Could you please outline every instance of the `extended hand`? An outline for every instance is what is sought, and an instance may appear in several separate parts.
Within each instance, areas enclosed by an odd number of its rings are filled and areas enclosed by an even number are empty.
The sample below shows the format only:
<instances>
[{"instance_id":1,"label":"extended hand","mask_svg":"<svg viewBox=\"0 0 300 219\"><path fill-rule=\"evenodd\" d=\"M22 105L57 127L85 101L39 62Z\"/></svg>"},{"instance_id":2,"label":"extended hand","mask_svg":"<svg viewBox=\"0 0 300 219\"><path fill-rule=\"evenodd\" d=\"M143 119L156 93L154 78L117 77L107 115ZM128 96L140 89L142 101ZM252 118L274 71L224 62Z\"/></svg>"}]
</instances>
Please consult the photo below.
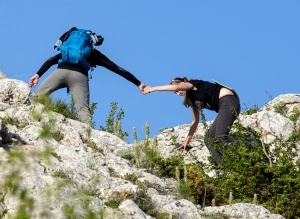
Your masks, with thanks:
<instances>
[{"instance_id":1,"label":"extended hand","mask_svg":"<svg viewBox=\"0 0 300 219\"><path fill-rule=\"evenodd\" d=\"M35 87L38 83L39 79L39 75L35 74L34 76L30 78L29 82L29 86L31 87L34 86Z\"/></svg>"},{"instance_id":2,"label":"extended hand","mask_svg":"<svg viewBox=\"0 0 300 219\"><path fill-rule=\"evenodd\" d=\"M139 89L142 94L144 90L144 88L147 86L145 84L141 82L139 86Z\"/></svg>"},{"instance_id":3,"label":"extended hand","mask_svg":"<svg viewBox=\"0 0 300 219\"><path fill-rule=\"evenodd\" d=\"M144 88L143 94L147 94L153 91L153 89L149 86L148 86Z\"/></svg>"},{"instance_id":4,"label":"extended hand","mask_svg":"<svg viewBox=\"0 0 300 219\"><path fill-rule=\"evenodd\" d=\"M186 146L188 146L184 143L180 145L177 149L177 150L181 150L185 151L186 150Z\"/></svg>"}]
</instances>

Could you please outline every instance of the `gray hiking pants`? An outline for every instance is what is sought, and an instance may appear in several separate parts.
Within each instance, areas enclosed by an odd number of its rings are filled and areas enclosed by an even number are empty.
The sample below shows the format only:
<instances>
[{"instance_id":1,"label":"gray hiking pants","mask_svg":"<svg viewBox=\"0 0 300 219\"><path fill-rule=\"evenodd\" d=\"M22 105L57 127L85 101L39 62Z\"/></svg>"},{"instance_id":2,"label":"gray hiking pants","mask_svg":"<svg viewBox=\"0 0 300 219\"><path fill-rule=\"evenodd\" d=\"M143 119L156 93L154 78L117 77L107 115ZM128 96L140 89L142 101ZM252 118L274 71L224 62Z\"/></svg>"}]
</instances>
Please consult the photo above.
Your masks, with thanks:
<instances>
[{"instance_id":1,"label":"gray hiking pants","mask_svg":"<svg viewBox=\"0 0 300 219\"><path fill-rule=\"evenodd\" d=\"M223 150L221 149L216 149L217 144L228 143L232 143L233 141L228 135L230 131L230 129L233 123L239 114L240 112L240 105L239 101L236 97L232 95L222 97L219 101L219 108L218 115L209 129L204 139L206 145L217 163L219 163L220 162L222 158L222 154Z\"/></svg>"},{"instance_id":2,"label":"gray hiking pants","mask_svg":"<svg viewBox=\"0 0 300 219\"><path fill-rule=\"evenodd\" d=\"M78 115L80 122L88 123L90 118L89 103L89 85L87 76L79 72L66 69L56 69L52 74L45 79L38 89L37 93L38 95L43 94L50 94L55 91L62 88L69 88L72 93L75 102Z\"/></svg>"}]
</instances>

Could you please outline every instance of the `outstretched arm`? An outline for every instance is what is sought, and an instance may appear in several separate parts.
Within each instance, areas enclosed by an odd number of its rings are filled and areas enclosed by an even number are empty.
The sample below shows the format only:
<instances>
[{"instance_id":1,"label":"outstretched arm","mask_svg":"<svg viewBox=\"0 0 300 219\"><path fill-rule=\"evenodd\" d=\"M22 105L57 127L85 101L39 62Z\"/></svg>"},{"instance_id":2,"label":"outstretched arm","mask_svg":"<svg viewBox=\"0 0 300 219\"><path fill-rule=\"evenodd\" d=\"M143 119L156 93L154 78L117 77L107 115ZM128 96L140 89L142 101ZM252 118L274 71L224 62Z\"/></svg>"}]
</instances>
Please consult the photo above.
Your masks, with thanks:
<instances>
[{"instance_id":1,"label":"outstretched arm","mask_svg":"<svg viewBox=\"0 0 300 219\"><path fill-rule=\"evenodd\" d=\"M139 87L141 93L146 85L144 84L136 78L136 77L126 70L117 65L100 52L98 50L94 49L92 52L92 53L88 60L91 64L96 64L94 65L102 66L119 75L123 77L134 84Z\"/></svg>"},{"instance_id":2,"label":"outstretched arm","mask_svg":"<svg viewBox=\"0 0 300 219\"><path fill-rule=\"evenodd\" d=\"M145 94L156 91L185 91L189 90L193 88L193 85L191 83L187 82L183 83L185 84L171 85L167 85L157 86L151 87L149 86L145 88L143 93Z\"/></svg>"},{"instance_id":3,"label":"outstretched arm","mask_svg":"<svg viewBox=\"0 0 300 219\"><path fill-rule=\"evenodd\" d=\"M199 112L197 108L198 107L193 106L192 109L192 121L188 135L186 138L185 142L179 147L177 148L179 149L183 148L183 150L185 150L187 145L188 145L192 138L198 126L199 122Z\"/></svg>"}]
</instances>

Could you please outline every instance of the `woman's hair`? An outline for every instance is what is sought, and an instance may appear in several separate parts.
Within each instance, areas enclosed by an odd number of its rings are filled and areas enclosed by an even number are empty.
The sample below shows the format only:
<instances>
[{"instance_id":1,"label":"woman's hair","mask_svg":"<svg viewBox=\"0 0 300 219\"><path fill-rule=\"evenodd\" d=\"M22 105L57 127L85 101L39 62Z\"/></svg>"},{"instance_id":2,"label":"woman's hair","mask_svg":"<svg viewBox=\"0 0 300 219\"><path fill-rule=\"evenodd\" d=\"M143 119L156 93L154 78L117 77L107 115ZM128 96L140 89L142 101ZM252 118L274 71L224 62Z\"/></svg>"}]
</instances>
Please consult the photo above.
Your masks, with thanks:
<instances>
[{"instance_id":1,"label":"woman's hair","mask_svg":"<svg viewBox=\"0 0 300 219\"><path fill-rule=\"evenodd\" d=\"M187 108L192 106L192 102L190 97L187 94L187 90L186 92L185 90L184 95L183 105L187 107ZM188 79L186 77L180 78L181 77L177 77L173 79L170 84L172 85L181 83L182 82L188 82Z\"/></svg>"}]
</instances>

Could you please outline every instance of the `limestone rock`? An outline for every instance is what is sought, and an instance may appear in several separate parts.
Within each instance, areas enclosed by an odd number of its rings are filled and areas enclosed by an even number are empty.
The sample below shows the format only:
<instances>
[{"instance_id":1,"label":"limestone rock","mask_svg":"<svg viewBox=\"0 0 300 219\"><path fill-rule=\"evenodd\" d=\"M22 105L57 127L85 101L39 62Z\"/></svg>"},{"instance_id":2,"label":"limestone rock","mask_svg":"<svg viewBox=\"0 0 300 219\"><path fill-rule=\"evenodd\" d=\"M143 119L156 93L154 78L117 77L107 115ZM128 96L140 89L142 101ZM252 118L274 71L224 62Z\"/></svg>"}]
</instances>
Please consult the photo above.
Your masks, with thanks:
<instances>
[{"instance_id":1,"label":"limestone rock","mask_svg":"<svg viewBox=\"0 0 300 219\"><path fill-rule=\"evenodd\" d=\"M0 120L2 147L0 145L0 185L6 184L16 189L16 194L9 193L5 186L0 187L0 215L8 219L8 214L14 215L22 202L18 198L22 193L27 194L29 199L33 198L35 202L32 218L40 218L41 214L47 214L49 218L67 218L65 208L67 203L77 216L84 216L86 209L97 212L109 219L116 219L142 218L149 219L153 217L142 211L134 201L142 190L135 184L140 182L150 186L145 191L151 199L152 206L156 210L181 219L191 219L202 218L201 214L213 214L217 212L222 212L232 218L283 218L282 216L273 214L262 206L242 203L218 207L206 207L202 209L188 200L177 199L174 193L178 185L176 179L163 179L149 173L144 169L138 168L127 160L118 155L121 150L133 153L133 145L127 143L112 134L97 130L88 131L88 125L66 118L62 115L47 111L43 105L32 103L30 89L26 83L18 80L9 79L0 71ZM292 132L295 125L289 118L296 110L300 110L300 94L286 94L278 97L268 103L256 113L249 115L240 115L239 119L244 126L249 126L258 131L264 136L263 141L271 144L276 135L281 135L284 139L288 139ZM162 131L157 137L159 150L162 156L166 158L178 153L174 144L183 142L189 130L190 125L186 124ZM184 154L185 163L201 162L209 163L207 158L210 154L203 141L205 130L203 123L199 125L188 152ZM39 134L44 128L45 124L52 123L61 137L58 141L53 135L43 137ZM117 209L109 208L105 203L115 199L122 200ZM283 103L285 107L284 115L277 112L276 106ZM136 183L129 181L125 177L131 174L136 175ZM4 124L5 118L9 118L18 121L14 124ZM40 119L33 118L33 113L41 114ZM86 207L79 203L89 203ZM208 121L208 127L214 121ZM298 130L300 122L296 121ZM7 153L9 149L13 153ZM18 156L14 156L15 152Z\"/></svg>"}]
</instances>

